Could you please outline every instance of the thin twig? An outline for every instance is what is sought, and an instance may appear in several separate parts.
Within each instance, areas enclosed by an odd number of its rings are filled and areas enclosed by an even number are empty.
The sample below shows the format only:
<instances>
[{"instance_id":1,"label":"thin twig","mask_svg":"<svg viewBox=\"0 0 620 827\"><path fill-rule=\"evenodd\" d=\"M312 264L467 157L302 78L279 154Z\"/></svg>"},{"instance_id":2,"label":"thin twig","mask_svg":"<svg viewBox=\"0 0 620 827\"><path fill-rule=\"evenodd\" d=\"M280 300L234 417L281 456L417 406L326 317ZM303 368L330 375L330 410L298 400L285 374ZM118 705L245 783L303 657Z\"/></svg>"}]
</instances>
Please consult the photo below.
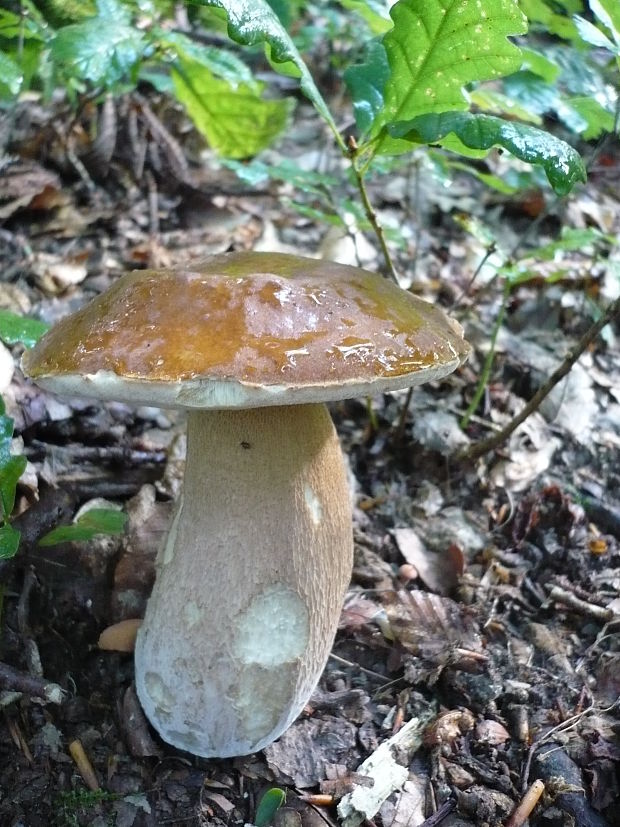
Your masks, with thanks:
<instances>
[{"instance_id":1,"label":"thin twig","mask_svg":"<svg viewBox=\"0 0 620 827\"><path fill-rule=\"evenodd\" d=\"M40 677L24 673L17 670L5 663L0 662L0 688L8 690L14 690L30 696L41 698L50 703L61 704L65 696L64 690L57 684L47 681Z\"/></svg>"},{"instance_id":2,"label":"thin twig","mask_svg":"<svg viewBox=\"0 0 620 827\"><path fill-rule=\"evenodd\" d=\"M384 682L386 682L386 676L372 670L365 668L358 664L340 657L330 652L329 658L345 666L354 668L363 673L379 679Z\"/></svg>"},{"instance_id":3,"label":"thin twig","mask_svg":"<svg viewBox=\"0 0 620 827\"><path fill-rule=\"evenodd\" d=\"M521 827L529 817L545 789L545 784L537 778L530 786L524 795L521 801L515 809L507 821L504 827Z\"/></svg>"},{"instance_id":4,"label":"thin twig","mask_svg":"<svg viewBox=\"0 0 620 827\"><path fill-rule=\"evenodd\" d=\"M356 180L358 189L367 218L373 229L378 241L390 276L395 283L398 284L398 276L390 253L385 238L384 230L372 205L367 191L363 174L355 162L354 158L352 158L351 166Z\"/></svg>"},{"instance_id":5,"label":"thin twig","mask_svg":"<svg viewBox=\"0 0 620 827\"><path fill-rule=\"evenodd\" d=\"M492 255L497 251L497 246L495 241L492 241L488 246L477 267L467 283L460 293L451 303L447 309L450 313L454 308L458 306L469 292L484 266Z\"/></svg>"},{"instance_id":6,"label":"thin twig","mask_svg":"<svg viewBox=\"0 0 620 827\"><path fill-rule=\"evenodd\" d=\"M471 417L477 408L481 398L485 391L491 372L495 352L495 348L498 334L503 321L508 304L508 300L510 295L510 285L506 283L504 289L502 303L493 328L490 345L474 395L460 422L460 428L465 429L469 423Z\"/></svg>"},{"instance_id":7,"label":"thin twig","mask_svg":"<svg viewBox=\"0 0 620 827\"><path fill-rule=\"evenodd\" d=\"M614 619L614 612L611 608L607 608L587 601L580 598L571 592L556 584L552 586L549 595L549 600L561 603L571 609L579 613L607 623Z\"/></svg>"},{"instance_id":8,"label":"thin twig","mask_svg":"<svg viewBox=\"0 0 620 827\"><path fill-rule=\"evenodd\" d=\"M522 771L522 789L525 791L533 758L537 750L545 743L551 740L557 733L569 731L575 727L587 716L594 713L605 714L609 713L618 707L620 703L620 697L610 705L604 708L598 708L593 704L580 712L570 717L553 727L532 743L528 751L528 756Z\"/></svg>"},{"instance_id":9,"label":"thin twig","mask_svg":"<svg viewBox=\"0 0 620 827\"><path fill-rule=\"evenodd\" d=\"M68 748L71 756L75 762L78 769L86 785L91 791L96 792L101 789L97 776L90 760L87 755L81 742L78 738L70 743Z\"/></svg>"},{"instance_id":10,"label":"thin twig","mask_svg":"<svg viewBox=\"0 0 620 827\"><path fill-rule=\"evenodd\" d=\"M598 321L594 322L574 347L570 351L562 363L551 375L519 413L505 426L498 432L481 441L470 446L456 455L457 460L461 462L470 462L497 448L536 410L551 391L570 371L572 367L587 348L596 338L604 327L620 315L620 297L608 305Z\"/></svg>"},{"instance_id":11,"label":"thin twig","mask_svg":"<svg viewBox=\"0 0 620 827\"><path fill-rule=\"evenodd\" d=\"M406 397L401 409L397 425L394 432L394 437L397 442L403 438L406 425L407 417L413 393L413 386L409 386Z\"/></svg>"},{"instance_id":12,"label":"thin twig","mask_svg":"<svg viewBox=\"0 0 620 827\"><path fill-rule=\"evenodd\" d=\"M435 827L449 815L456 807L457 803L456 799L450 798L441 805L438 810L429 817L423 821L420 827Z\"/></svg>"}]
</instances>

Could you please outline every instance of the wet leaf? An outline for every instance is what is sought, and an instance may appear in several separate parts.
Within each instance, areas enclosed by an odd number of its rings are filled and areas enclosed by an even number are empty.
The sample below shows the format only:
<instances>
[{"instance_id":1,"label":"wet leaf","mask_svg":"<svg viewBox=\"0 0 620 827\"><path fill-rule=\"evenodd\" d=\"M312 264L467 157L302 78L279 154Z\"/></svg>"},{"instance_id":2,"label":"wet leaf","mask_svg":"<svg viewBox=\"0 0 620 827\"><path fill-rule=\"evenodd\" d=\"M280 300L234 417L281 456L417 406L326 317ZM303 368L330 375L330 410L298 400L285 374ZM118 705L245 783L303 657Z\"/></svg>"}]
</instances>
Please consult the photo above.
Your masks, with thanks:
<instances>
[{"instance_id":1,"label":"wet leaf","mask_svg":"<svg viewBox=\"0 0 620 827\"><path fill-rule=\"evenodd\" d=\"M585 167L579 153L569 145L546 132L529 125L508 121L493 116L463 112L446 112L441 114L423 115L412 120L391 125L389 130L392 135L416 143L435 143L453 134L467 147L476 150L488 150L494 146L505 148L522 161L542 166L551 185L558 194L565 195L580 181L586 181Z\"/></svg>"},{"instance_id":2,"label":"wet leaf","mask_svg":"<svg viewBox=\"0 0 620 827\"><path fill-rule=\"evenodd\" d=\"M28 347L32 347L47 330L50 326L41 321L16 314L4 309L0 309L0 339L7 344L12 345L17 343L21 343Z\"/></svg>"},{"instance_id":3,"label":"wet leaf","mask_svg":"<svg viewBox=\"0 0 620 827\"><path fill-rule=\"evenodd\" d=\"M226 12L228 20L228 34L235 42L245 45L265 44L268 57L274 69L285 75L299 78L302 90L335 134L339 133L328 108L296 46L274 11L266 0L202 0L203 5L219 8Z\"/></svg>"},{"instance_id":4,"label":"wet leaf","mask_svg":"<svg viewBox=\"0 0 620 827\"><path fill-rule=\"evenodd\" d=\"M110 86L126 77L136 65L147 47L147 42L143 33L130 25L130 16L127 8L113 0L98 0L98 14L82 22L65 26L57 31L50 44L52 58L56 64L67 72L70 77L104 86Z\"/></svg>"}]
</instances>

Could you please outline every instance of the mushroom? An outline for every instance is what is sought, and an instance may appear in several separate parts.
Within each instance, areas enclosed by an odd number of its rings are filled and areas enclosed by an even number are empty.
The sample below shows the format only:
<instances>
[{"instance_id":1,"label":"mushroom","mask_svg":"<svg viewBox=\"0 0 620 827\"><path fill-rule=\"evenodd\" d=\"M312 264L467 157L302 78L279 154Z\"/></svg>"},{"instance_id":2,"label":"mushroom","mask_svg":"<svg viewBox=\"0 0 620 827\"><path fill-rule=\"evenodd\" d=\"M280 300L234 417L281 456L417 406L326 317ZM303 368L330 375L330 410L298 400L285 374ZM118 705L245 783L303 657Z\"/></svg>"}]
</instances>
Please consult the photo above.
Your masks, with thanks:
<instances>
[{"instance_id":1,"label":"mushroom","mask_svg":"<svg viewBox=\"0 0 620 827\"><path fill-rule=\"evenodd\" d=\"M349 486L339 442L325 402L395 390L445 376L465 360L469 350L459 325L434 307L378 275L357 268L290 255L246 252L218 255L182 270L138 271L122 276L110 289L56 325L22 358L23 371L45 388L60 394L187 409L188 446L183 492L157 562L158 575L135 646L136 691L147 716L164 739L179 748L204 757L228 757L256 752L280 736L299 714L320 677L331 648L352 564L352 519Z\"/></svg>"}]
</instances>

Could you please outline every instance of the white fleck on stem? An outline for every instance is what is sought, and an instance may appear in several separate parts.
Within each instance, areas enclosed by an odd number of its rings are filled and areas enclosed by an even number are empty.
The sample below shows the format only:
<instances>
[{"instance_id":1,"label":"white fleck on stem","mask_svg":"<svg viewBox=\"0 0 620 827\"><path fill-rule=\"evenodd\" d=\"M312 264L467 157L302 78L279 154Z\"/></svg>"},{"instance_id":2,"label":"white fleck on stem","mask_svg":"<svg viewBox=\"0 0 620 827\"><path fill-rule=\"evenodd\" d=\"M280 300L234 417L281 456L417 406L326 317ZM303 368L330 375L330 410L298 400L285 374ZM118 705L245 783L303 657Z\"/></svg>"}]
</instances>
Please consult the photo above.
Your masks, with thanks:
<instances>
[{"instance_id":1,"label":"white fleck on stem","mask_svg":"<svg viewBox=\"0 0 620 827\"><path fill-rule=\"evenodd\" d=\"M191 412L188 417L188 451L183 494L158 563L158 576L136 644L136 685L143 709L162 737L175 746L206 757L224 757L255 752L277 738L299 714L320 677L330 651L352 565L351 509L346 475L338 438L325 405L313 404L252 410Z\"/></svg>"}]
</instances>

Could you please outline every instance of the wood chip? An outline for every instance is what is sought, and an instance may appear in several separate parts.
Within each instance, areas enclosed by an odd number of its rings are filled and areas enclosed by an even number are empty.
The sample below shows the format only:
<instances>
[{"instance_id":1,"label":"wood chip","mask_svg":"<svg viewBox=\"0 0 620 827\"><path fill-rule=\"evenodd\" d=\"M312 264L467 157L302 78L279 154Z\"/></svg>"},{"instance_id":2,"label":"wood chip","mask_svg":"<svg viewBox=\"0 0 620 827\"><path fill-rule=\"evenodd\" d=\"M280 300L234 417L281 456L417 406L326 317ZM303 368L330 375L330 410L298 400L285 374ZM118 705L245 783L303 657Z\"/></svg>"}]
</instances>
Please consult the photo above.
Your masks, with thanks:
<instances>
[{"instance_id":1,"label":"wood chip","mask_svg":"<svg viewBox=\"0 0 620 827\"><path fill-rule=\"evenodd\" d=\"M394 791L402 789L409 776L408 769L399 762L404 759L409 764L412 756L422 744L422 734L431 716L431 715L412 718L394 735L379 746L377 750L358 767L357 773L374 780L373 786L356 786L353 791L345 796L338 805L338 815L342 819L343 827L356 827L365 820L373 818L383 803ZM398 762L395 755L399 757Z\"/></svg>"}]
</instances>

